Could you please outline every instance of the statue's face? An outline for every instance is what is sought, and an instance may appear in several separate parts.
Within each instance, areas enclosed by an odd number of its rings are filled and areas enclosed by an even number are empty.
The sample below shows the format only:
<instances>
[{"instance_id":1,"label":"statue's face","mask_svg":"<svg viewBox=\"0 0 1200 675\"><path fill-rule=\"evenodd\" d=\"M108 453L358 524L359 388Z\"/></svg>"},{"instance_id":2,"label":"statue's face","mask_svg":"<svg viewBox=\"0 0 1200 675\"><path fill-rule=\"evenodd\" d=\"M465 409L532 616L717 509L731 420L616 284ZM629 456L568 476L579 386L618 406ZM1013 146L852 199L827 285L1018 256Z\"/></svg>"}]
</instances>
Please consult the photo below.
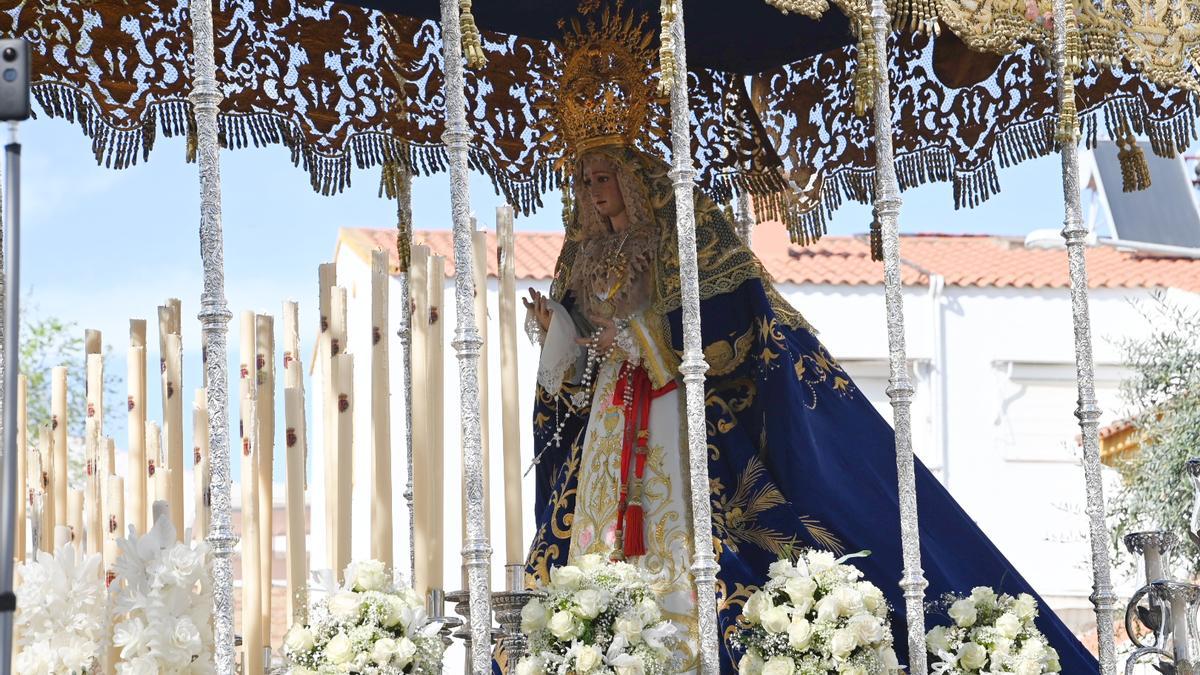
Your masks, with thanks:
<instances>
[{"instance_id":1,"label":"statue's face","mask_svg":"<svg viewBox=\"0 0 1200 675\"><path fill-rule=\"evenodd\" d=\"M597 159L586 163L583 172L583 184L589 195L594 207L600 216L611 219L624 213L626 208L623 196L618 182L615 168L608 162Z\"/></svg>"}]
</instances>

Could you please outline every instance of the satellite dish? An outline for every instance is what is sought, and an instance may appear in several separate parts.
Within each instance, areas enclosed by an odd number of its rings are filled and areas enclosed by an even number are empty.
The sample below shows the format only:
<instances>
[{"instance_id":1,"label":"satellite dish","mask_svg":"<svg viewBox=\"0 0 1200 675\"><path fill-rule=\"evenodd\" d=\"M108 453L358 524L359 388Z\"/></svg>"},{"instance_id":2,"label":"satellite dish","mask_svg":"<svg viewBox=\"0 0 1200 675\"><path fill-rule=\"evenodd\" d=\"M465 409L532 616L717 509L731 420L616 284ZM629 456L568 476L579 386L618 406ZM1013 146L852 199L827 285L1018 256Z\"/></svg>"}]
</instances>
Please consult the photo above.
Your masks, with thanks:
<instances>
[{"instance_id":1,"label":"satellite dish","mask_svg":"<svg viewBox=\"0 0 1200 675\"><path fill-rule=\"evenodd\" d=\"M1101 206L1108 215L1114 239L1123 242L1200 250L1200 215L1192 182L1192 176L1182 157L1162 158L1150 152L1143 153L1150 171L1151 183L1147 189L1133 192L1124 191L1117 143L1110 141L1099 141L1091 154L1093 166L1088 186L1095 189Z\"/></svg>"}]
</instances>

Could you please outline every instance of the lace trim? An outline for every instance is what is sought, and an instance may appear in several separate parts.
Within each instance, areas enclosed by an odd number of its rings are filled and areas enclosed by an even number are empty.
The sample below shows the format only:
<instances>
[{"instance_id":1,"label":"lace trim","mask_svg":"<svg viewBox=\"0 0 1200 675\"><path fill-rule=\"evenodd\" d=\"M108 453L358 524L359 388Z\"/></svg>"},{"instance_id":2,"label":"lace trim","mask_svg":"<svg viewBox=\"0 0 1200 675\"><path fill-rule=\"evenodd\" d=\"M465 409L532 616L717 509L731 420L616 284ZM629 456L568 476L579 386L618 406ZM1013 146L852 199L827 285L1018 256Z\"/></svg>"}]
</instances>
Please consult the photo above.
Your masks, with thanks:
<instances>
[{"instance_id":1,"label":"lace trim","mask_svg":"<svg viewBox=\"0 0 1200 675\"><path fill-rule=\"evenodd\" d=\"M550 327L546 333L539 362L538 375L538 384L551 394L559 392L570 371L579 363L584 354L582 349L575 341L579 336L566 309L556 302L548 301L552 312Z\"/></svg>"}]
</instances>

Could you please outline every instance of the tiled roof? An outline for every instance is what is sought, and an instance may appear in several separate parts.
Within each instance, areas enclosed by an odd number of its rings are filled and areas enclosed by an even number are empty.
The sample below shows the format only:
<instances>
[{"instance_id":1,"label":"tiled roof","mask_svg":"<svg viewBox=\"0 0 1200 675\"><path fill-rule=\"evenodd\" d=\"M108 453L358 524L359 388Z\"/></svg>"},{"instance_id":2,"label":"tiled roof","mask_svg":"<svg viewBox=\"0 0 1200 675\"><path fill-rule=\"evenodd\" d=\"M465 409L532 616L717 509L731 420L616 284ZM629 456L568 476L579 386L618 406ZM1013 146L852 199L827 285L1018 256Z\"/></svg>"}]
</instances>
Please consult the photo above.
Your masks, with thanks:
<instances>
[{"instance_id":1,"label":"tiled roof","mask_svg":"<svg viewBox=\"0 0 1200 675\"><path fill-rule=\"evenodd\" d=\"M941 274L948 286L973 287L1068 288L1067 254L1061 249L1026 249L1021 238L986 235L904 235L901 246L903 282L907 285L927 285L927 273ZM882 263L871 261L866 237L828 236L805 248L791 244L782 225L765 222L754 229L753 248L773 278L780 283L846 285L882 285ZM1091 288L1132 288L1169 287L1200 293L1200 260L1149 256L1106 246L1094 246L1087 250L1089 280ZM517 277L527 279L551 279L563 237L560 233L518 232L516 257ZM394 230L342 229L339 240L363 256L376 247L392 251L394 268ZM447 275L453 273L451 232L447 231L417 231L413 240L429 245L436 253L447 257ZM496 275L495 236L489 232L489 274Z\"/></svg>"}]
</instances>

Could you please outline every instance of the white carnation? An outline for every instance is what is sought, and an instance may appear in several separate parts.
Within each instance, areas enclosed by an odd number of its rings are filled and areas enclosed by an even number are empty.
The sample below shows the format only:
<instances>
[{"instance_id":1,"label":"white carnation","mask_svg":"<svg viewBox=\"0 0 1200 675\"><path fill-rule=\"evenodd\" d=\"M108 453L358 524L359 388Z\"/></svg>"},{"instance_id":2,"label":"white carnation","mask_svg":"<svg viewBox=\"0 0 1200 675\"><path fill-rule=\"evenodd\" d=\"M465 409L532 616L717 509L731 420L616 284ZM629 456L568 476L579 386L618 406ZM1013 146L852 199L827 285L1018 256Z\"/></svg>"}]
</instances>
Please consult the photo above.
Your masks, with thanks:
<instances>
[{"instance_id":1,"label":"white carnation","mask_svg":"<svg viewBox=\"0 0 1200 675\"><path fill-rule=\"evenodd\" d=\"M632 654L623 654L611 660L610 665L612 665L616 675L645 675L645 665L644 660L640 655Z\"/></svg>"},{"instance_id":2,"label":"white carnation","mask_svg":"<svg viewBox=\"0 0 1200 675\"><path fill-rule=\"evenodd\" d=\"M644 623L638 615L628 616L624 615L617 618L613 624L613 630L615 635L624 638L628 644L635 644L641 640L641 634L644 628Z\"/></svg>"},{"instance_id":3,"label":"white carnation","mask_svg":"<svg viewBox=\"0 0 1200 675\"><path fill-rule=\"evenodd\" d=\"M793 578L802 574L790 560L782 559L769 564L768 573L771 579L776 579Z\"/></svg>"},{"instance_id":4,"label":"white carnation","mask_svg":"<svg viewBox=\"0 0 1200 675\"><path fill-rule=\"evenodd\" d=\"M949 652L951 648L950 643L950 636L946 627L939 625L930 630L927 634L926 639L927 646L930 651L935 654L939 654L943 652Z\"/></svg>"},{"instance_id":5,"label":"white carnation","mask_svg":"<svg viewBox=\"0 0 1200 675\"><path fill-rule=\"evenodd\" d=\"M1012 607L1012 611L1024 622L1030 621L1037 616L1037 605L1036 601L1032 595L1025 593L1021 593L1016 598Z\"/></svg>"},{"instance_id":6,"label":"white carnation","mask_svg":"<svg viewBox=\"0 0 1200 675\"><path fill-rule=\"evenodd\" d=\"M384 563L377 560L365 560L353 564L352 586L356 591L378 591L384 588L388 581L386 570Z\"/></svg>"},{"instance_id":7,"label":"white carnation","mask_svg":"<svg viewBox=\"0 0 1200 675\"><path fill-rule=\"evenodd\" d=\"M355 622L360 618L362 606L362 599L360 595L356 593L343 591L335 594L327 601L327 607L331 614L338 620L345 623Z\"/></svg>"},{"instance_id":8,"label":"white carnation","mask_svg":"<svg viewBox=\"0 0 1200 675\"><path fill-rule=\"evenodd\" d=\"M811 551L806 556L808 565L811 572L814 575L833 568L836 564L836 560L832 553L825 551Z\"/></svg>"},{"instance_id":9,"label":"white carnation","mask_svg":"<svg viewBox=\"0 0 1200 675\"><path fill-rule=\"evenodd\" d=\"M516 675L545 675L546 672L543 660L539 657L525 657L518 662L516 670Z\"/></svg>"},{"instance_id":10,"label":"white carnation","mask_svg":"<svg viewBox=\"0 0 1200 675\"><path fill-rule=\"evenodd\" d=\"M376 641L372 647L371 652L371 659L380 666L385 666L391 663L397 652L397 644L395 639L385 637Z\"/></svg>"},{"instance_id":11,"label":"white carnation","mask_svg":"<svg viewBox=\"0 0 1200 675\"><path fill-rule=\"evenodd\" d=\"M569 565L561 567L552 568L550 572L551 582L554 586L570 590L577 588L581 582L583 577L583 572L578 566Z\"/></svg>"},{"instance_id":12,"label":"white carnation","mask_svg":"<svg viewBox=\"0 0 1200 675\"><path fill-rule=\"evenodd\" d=\"M586 554L578 558L575 562L577 567L584 571L592 571L603 567L606 563L606 558L599 554Z\"/></svg>"},{"instance_id":13,"label":"white carnation","mask_svg":"<svg viewBox=\"0 0 1200 675\"><path fill-rule=\"evenodd\" d=\"M835 589L831 595L836 599L838 612L840 616L851 616L864 610L864 602L862 594L855 588L848 586L842 586Z\"/></svg>"},{"instance_id":14,"label":"white carnation","mask_svg":"<svg viewBox=\"0 0 1200 675\"><path fill-rule=\"evenodd\" d=\"M1010 640L1014 639L1019 635L1022 625L1021 621L1016 614L1005 612L996 620L995 625L996 630L1001 636Z\"/></svg>"},{"instance_id":15,"label":"white carnation","mask_svg":"<svg viewBox=\"0 0 1200 675\"><path fill-rule=\"evenodd\" d=\"M787 593L793 604L798 606L806 602L811 602L817 588L816 582L810 577L800 577L799 576L789 578L783 587L784 592Z\"/></svg>"},{"instance_id":16,"label":"white carnation","mask_svg":"<svg viewBox=\"0 0 1200 675\"><path fill-rule=\"evenodd\" d=\"M847 629L853 631L860 645L874 645L883 639L884 629L882 621L878 618L871 615L863 614L857 614L849 619L847 623Z\"/></svg>"},{"instance_id":17,"label":"white carnation","mask_svg":"<svg viewBox=\"0 0 1200 675\"><path fill-rule=\"evenodd\" d=\"M396 665L401 668L405 668L411 663L417 652L417 647L415 643L407 637L402 637L396 643L396 649L393 660Z\"/></svg>"},{"instance_id":18,"label":"white carnation","mask_svg":"<svg viewBox=\"0 0 1200 675\"><path fill-rule=\"evenodd\" d=\"M590 588L581 590L575 593L573 597L573 601L576 607L575 614L581 618L589 620L594 619L607 608L609 599L606 592L599 590Z\"/></svg>"},{"instance_id":19,"label":"white carnation","mask_svg":"<svg viewBox=\"0 0 1200 675\"><path fill-rule=\"evenodd\" d=\"M995 591L988 587L981 586L973 588L970 597L977 606L990 607L995 605L997 598Z\"/></svg>"}]
</instances>

